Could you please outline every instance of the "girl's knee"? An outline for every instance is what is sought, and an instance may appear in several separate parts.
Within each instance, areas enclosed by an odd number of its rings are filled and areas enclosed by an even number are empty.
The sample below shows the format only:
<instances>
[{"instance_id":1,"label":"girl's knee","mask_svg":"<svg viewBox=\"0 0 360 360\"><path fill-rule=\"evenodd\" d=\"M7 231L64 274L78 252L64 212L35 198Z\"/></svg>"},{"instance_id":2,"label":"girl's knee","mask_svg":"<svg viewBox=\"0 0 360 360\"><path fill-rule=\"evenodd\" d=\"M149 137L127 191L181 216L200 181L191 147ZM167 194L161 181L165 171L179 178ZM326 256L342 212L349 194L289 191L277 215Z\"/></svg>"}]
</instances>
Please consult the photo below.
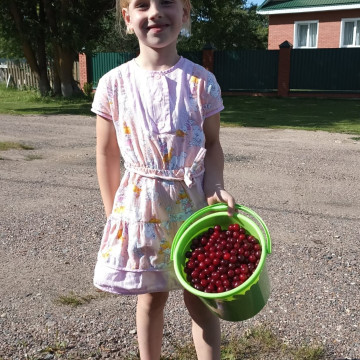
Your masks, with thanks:
<instances>
[{"instance_id":1,"label":"girl's knee","mask_svg":"<svg viewBox=\"0 0 360 360\"><path fill-rule=\"evenodd\" d=\"M151 312L158 311L156 310L161 311L164 309L166 302L168 298L168 292L159 292L157 293L151 293L138 295L138 306L140 306L143 311Z\"/></svg>"}]
</instances>

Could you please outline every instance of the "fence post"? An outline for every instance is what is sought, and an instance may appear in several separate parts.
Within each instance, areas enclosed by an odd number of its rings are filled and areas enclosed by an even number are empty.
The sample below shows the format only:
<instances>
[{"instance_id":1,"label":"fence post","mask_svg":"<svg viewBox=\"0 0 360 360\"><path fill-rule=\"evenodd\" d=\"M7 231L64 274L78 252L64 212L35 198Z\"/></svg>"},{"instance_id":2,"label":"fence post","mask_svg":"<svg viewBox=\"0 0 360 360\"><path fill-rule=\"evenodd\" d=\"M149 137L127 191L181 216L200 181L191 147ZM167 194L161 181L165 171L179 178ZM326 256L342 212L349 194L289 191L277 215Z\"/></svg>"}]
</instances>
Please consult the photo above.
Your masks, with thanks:
<instances>
[{"instance_id":1,"label":"fence post","mask_svg":"<svg viewBox=\"0 0 360 360\"><path fill-rule=\"evenodd\" d=\"M204 68L213 73L214 71L214 51L215 49L213 45L209 43L203 47L202 54L202 64Z\"/></svg>"},{"instance_id":2,"label":"fence post","mask_svg":"<svg viewBox=\"0 0 360 360\"><path fill-rule=\"evenodd\" d=\"M278 96L285 97L289 97L290 78L290 74L291 62L290 64L291 56L292 44L287 41L285 41L279 45L280 50L279 50L278 73Z\"/></svg>"},{"instance_id":3,"label":"fence post","mask_svg":"<svg viewBox=\"0 0 360 360\"><path fill-rule=\"evenodd\" d=\"M85 53L79 53L79 76L80 88L83 89L84 84L88 82L88 76L87 61L87 57Z\"/></svg>"}]
</instances>

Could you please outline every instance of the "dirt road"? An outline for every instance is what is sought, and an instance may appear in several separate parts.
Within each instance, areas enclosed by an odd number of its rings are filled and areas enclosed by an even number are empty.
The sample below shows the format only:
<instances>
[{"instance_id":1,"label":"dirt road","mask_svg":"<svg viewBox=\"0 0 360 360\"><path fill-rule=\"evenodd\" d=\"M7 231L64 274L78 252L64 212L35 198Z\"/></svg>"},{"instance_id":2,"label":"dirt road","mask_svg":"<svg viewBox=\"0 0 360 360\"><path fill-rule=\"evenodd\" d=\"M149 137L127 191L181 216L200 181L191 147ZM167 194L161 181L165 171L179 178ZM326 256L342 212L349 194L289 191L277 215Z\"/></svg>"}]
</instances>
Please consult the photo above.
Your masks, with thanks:
<instances>
[{"instance_id":1,"label":"dirt road","mask_svg":"<svg viewBox=\"0 0 360 360\"><path fill-rule=\"evenodd\" d=\"M104 216L95 173L95 119L91 117L69 116L14 116L0 115L0 141L14 141L33 146L34 150L12 150L0 152L0 282L0 359L17 359L52 359L50 352L40 353L46 347L67 344L63 358L116 357L136 349L136 338L134 318L135 298L99 294L92 286L92 274L104 222ZM267 223L272 237L273 253L267 260L273 293L263 311L250 320L240 323L222 322L224 336L243 334L245 330L263 323L288 343L319 343L324 345L328 359L360 359L360 249L360 143L350 135L300 131L239 128L223 128L221 136L226 160L225 176L228 189L236 196L238 202L255 210ZM190 322L178 292L173 292L169 300L165 321L164 352L171 351L174 342L190 341ZM82 296L83 305L75 307L60 304L63 295L66 300Z\"/></svg>"}]
</instances>

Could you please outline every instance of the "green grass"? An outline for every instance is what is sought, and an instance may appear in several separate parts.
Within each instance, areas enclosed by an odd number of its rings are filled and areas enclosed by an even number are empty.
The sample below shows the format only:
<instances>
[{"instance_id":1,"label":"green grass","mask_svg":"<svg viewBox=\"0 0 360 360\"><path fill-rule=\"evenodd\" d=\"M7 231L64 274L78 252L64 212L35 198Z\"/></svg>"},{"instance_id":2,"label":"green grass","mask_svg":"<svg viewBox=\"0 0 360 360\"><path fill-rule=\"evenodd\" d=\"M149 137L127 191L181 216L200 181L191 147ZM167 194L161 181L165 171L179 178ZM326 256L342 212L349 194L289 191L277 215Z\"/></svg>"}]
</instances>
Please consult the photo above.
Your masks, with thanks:
<instances>
[{"instance_id":1,"label":"green grass","mask_svg":"<svg viewBox=\"0 0 360 360\"><path fill-rule=\"evenodd\" d=\"M90 106L91 108L91 101L89 98L80 95L70 99L66 99L61 97L53 97L49 96L45 97L41 97L38 92L34 90L22 91L12 88L7 88L2 84L0 84L0 113L4 114L23 115L60 115L64 114L85 115L91 115Z\"/></svg>"},{"instance_id":2,"label":"green grass","mask_svg":"<svg viewBox=\"0 0 360 360\"><path fill-rule=\"evenodd\" d=\"M225 110L221 113L222 125L227 126L261 127L266 128L278 128L283 129L287 128L307 130L319 130L360 135L360 99L332 99L298 98L259 97L239 96L224 96ZM35 91L20 91L0 85L0 113L7 114L28 115L32 114L55 115L66 114L91 115L91 100L85 96L80 96L69 99L58 97L42 97Z\"/></svg>"},{"instance_id":3,"label":"green grass","mask_svg":"<svg viewBox=\"0 0 360 360\"><path fill-rule=\"evenodd\" d=\"M72 292L67 295L63 295L59 296L56 300L57 303L63 305L67 305L75 307L89 303L92 300L96 299L96 296L92 295L77 295Z\"/></svg>"},{"instance_id":4,"label":"green grass","mask_svg":"<svg viewBox=\"0 0 360 360\"><path fill-rule=\"evenodd\" d=\"M0 142L0 151L4 151L12 149L25 150L34 150L34 148L30 146L21 143L13 142Z\"/></svg>"},{"instance_id":5,"label":"green grass","mask_svg":"<svg viewBox=\"0 0 360 360\"><path fill-rule=\"evenodd\" d=\"M354 134L360 134L360 99L332 99L298 98L250 97L224 97L225 110L221 114L223 124L229 126L259 127L270 128L287 128L307 130L321 130L330 132L334 132Z\"/></svg>"}]
</instances>

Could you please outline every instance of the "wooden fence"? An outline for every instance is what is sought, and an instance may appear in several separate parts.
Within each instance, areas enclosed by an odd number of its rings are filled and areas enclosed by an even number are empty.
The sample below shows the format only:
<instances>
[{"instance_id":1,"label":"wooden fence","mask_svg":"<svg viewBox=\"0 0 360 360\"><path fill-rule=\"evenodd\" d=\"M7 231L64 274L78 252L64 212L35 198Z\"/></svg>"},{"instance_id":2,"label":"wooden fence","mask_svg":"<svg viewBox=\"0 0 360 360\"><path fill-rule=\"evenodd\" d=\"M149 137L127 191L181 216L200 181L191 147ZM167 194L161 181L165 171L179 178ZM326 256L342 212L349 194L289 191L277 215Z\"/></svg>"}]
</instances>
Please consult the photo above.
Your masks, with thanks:
<instances>
[{"instance_id":1,"label":"wooden fence","mask_svg":"<svg viewBox=\"0 0 360 360\"><path fill-rule=\"evenodd\" d=\"M25 60L18 60L14 61L8 60L0 60L0 83L5 82L9 86L13 86L19 89L38 89L38 81L35 75L32 71L30 67ZM79 81L80 76L79 73L79 63L75 61L73 70L73 74L75 81ZM48 75L51 86L53 82L53 73L52 68L49 64L48 69Z\"/></svg>"}]
</instances>

